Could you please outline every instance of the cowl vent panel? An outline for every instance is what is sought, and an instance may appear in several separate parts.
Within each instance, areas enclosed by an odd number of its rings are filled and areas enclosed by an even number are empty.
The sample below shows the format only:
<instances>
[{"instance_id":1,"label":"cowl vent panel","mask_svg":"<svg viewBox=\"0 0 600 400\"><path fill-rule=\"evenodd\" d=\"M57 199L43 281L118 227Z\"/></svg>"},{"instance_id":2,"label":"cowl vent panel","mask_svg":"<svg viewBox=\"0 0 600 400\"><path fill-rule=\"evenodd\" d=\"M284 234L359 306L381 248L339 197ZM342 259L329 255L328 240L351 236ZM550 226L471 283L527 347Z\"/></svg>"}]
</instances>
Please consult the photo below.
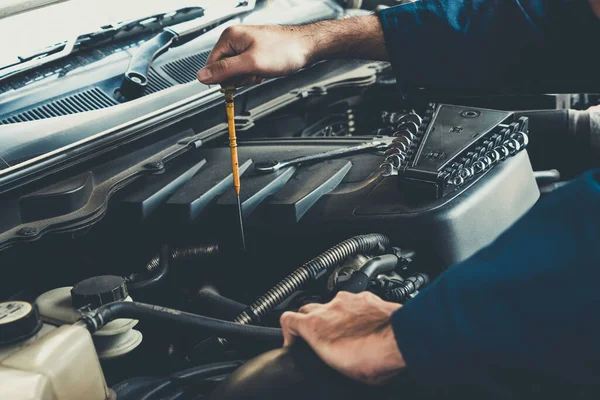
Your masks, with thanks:
<instances>
[{"instance_id":1,"label":"cowl vent panel","mask_svg":"<svg viewBox=\"0 0 600 400\"><path fill-rule=\"evenodd\" d=\"M88 90L57 99L53 101L15 114L0 120L0 125L4 125L50 118L106 108L116 105L117 101L105 94L101 89L95 87Z\"/></svg>"},{"instance_id":2,"label":"cowl vent panel","mask_svg":"<svg viewBox=\"0 0 600 400\"><path fill-rule=\"evenodd\" d=\"M211 51L206 51L201 53L170 62L162 66L162 70L166 73L173 79L180 84L188 83L196 80L196 75L198 71L205 66Z\"/></svg>"}]
</instances>

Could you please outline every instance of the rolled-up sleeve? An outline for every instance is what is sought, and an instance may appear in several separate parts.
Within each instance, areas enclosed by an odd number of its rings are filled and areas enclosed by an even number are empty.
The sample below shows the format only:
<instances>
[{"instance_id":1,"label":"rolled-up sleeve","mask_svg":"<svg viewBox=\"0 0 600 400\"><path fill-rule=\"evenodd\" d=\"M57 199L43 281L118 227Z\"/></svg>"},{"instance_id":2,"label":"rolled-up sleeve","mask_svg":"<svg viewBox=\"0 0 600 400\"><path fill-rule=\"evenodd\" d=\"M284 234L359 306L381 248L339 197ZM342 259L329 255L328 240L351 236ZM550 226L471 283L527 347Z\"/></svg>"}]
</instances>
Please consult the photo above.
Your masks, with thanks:
<instances>
[{"instance_id":1,"label":"rolled-up sleeve","mask_svg":"<svg viewBox=\"0 0 600 400\"><path fill-rule=\"evenodd\" d=\"M484 93L559 91L574 91L583 86L591 89L600 87L598 75L588 63L600 57L595 47L600 33L600 21L592 11L587 0L420 0L414 2L382 9L379 13L389 54L400 83L406 86L442 91ZM574 66L574 56L578 61Z\"/></svg>"}]
</instances>

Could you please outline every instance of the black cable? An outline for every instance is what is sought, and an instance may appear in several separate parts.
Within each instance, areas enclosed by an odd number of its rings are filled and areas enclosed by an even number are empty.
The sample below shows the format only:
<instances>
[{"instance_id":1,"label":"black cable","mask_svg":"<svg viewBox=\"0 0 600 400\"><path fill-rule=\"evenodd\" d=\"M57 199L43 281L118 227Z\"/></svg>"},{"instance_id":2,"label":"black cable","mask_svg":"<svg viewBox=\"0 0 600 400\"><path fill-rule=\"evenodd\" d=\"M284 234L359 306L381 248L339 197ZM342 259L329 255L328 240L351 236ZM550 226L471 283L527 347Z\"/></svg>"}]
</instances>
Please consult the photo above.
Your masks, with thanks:
<instances>
[{"instance_id":1,"label":"black cable","mask_svg":"<svg viewBox=\"0 0 600 400\"><path fill-rule=\"evenodd\" d=\"M231 322L193 314L178 310L137 302L124 302L120 301L104 305L82 317L83 321L92 334L113 320L123 318L145 320L152 320L179 325L188 328L201 330L205 334L215 334L233 339L247 339L260 340L279 343L283 343L282 329L254 326L247 326Z\"/></svg>"}]
</instances>

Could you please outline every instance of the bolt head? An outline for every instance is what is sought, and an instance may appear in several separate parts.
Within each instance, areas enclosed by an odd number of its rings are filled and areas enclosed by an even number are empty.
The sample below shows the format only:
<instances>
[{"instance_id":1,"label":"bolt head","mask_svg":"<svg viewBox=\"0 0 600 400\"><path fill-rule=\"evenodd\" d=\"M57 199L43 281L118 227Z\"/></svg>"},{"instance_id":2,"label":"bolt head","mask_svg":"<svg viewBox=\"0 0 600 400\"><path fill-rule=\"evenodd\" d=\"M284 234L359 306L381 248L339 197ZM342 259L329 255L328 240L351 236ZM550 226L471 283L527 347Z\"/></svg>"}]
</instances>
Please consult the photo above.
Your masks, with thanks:
<instances>
[{"instance_id":1,"label":"bolt head","mask_svg":"<svg viewBox=\"0 0 600 400\"><path fill-rule=\"evenodd\" d=\"M164 164L161 162L152 162L145 164L145 168L152 170L160 170L164 168Z\"/></svg>"},{"instance_id":2,"label":"bolt head","mask_svg":"<svg viewBox=\"0 0 600 400\"><path fill-rule=\"evenodd\" d=\"M34 236L38 233L38 229L34 227L24 227L17 231L17 234L21 236L28 237Z\"/></svg>"}]
</instances>

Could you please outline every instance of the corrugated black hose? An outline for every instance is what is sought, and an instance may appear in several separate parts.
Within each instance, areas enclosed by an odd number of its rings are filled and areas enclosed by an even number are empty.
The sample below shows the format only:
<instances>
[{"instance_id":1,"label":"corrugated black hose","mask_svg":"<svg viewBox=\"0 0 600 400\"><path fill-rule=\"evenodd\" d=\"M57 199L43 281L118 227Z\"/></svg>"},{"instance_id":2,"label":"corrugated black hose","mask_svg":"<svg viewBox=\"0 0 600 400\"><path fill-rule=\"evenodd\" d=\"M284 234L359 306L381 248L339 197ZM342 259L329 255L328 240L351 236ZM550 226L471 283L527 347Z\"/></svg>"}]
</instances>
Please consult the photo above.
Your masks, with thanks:
<instances>
[{"instance_id":1,"label":"corrugated black hose","mask_svg":"<svg viewBox=\"0 0 600 400\"><path fill-rule=\"evenodd\" d=\"M276 285L264 295L259 298L246 309L236 317L234 321L239 324L248 325L259 322L261 318L266 315L293 293L299 289L308 281L315 278L321 273L334 267L345 261L349 257L361 253L383 252L389 245L389 240L385 235L374 233L373 234L359 235L346 240L336 245L322 254L301 266L294 271Z\"/></svg>"},{"instance_id":2,"label":"corrugated black hose","mask_svg":"<svg viewBox=\"0 0 600 400\"><path fill-rule=\"evenodd\" d=\"M82 317L82 321L86 324L89 331L93 333L115 319L123 318L149 320L170 323L191 329L197 329L206 334L214 334L233 339L249 339L281 344L283 340L281 329L255 326L246 326L227 321L207 317L189 313L182 311L144 303L119 301L104 305Z\"/></svg>"},{"instance_id":3,"label":"corrugated black hose","mask_svg":"<svg viewBox=\"0 0 600 400\"><path fill-rule=\"evenodd\" d=\"M130 277L126 278L128 289L134 291L148 288L154 286L166 277L169 270L170 258L170 252L167 245L163 245L160 250L159 256L154 258L150 261L149 266L156 264L155 270L148 270L152 275L146 279L141 279L142 274L132 274Z\"/></svg>"},{"instance_id":4,"label":"corrugated black hose","mask_svg":"<svg viewBox=\"0 0 600 400\"><path fill-rule=\"evenodd\" d=\"M138 273L134 273L126 277L127 285L128 289L134 291L146 289L154 286L164 279L168 273L172 262L186 261L195 259L201 257L215 255L219 253L219 244L208 244L210 245L191 246L187 247L177 248L171 250L168 245L161 246L160 252L149 261L144 272Z\"/></svg>"}]
</instances>

